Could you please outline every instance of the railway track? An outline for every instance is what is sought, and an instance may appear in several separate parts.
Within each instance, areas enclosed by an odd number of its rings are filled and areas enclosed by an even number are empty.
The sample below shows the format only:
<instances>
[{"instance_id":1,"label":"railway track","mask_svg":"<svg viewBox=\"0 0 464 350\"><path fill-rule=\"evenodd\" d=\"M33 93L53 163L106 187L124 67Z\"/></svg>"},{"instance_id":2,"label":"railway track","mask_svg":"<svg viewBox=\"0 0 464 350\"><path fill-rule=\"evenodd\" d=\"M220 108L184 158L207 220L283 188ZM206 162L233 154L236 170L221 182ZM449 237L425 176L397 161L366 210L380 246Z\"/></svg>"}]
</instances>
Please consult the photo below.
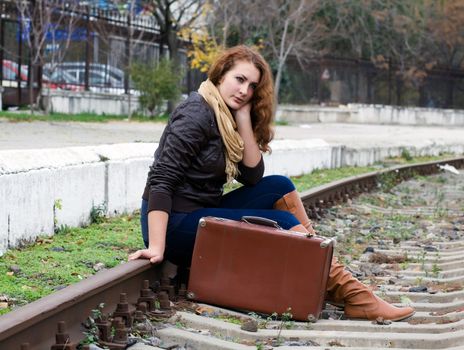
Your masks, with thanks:
<instances>
[{"instance_id":1,"label":"railway track","mask_svg":"<svg viewBox=\"0 0 464 350\"><path fill-rule=\"evenodd\" d=\"M99 332L104 345L110 349L124 349L131 340L128 336L129 330L148 339L162 339L164 348L189 345L191 349L263 349L278 348L339 349L349 347L353 349L464 349L464 240L461 236L464 232L464 182L451 186L443 184L442 202L451 201L444 207L421 205L381 207L369 202L357 202L354 197L378 187L388 189L401 182L417 175L423 176L437 173L440 166L448 164L460 169L464 168L464 158L455 158L444 161L402 166L391 169L353 177L315 188L301 195L309 215L315 219L328 218L349 228L364 229L356 226L356 219L340 223L340 217L366 214L373 218L373 213L408 216L418 218L433 214L449 221L433 227L435 234L425 232L425 240L411 234L407 238L390 237L380 240L361 240L353 245L366 250L359 260L353 259L349 265L357 273L370 251L385 259L407 255L407 259L401 263L376 264L383 271L360 276L382 287L377 292L391 301L412 303L418 312L407 321L391 323L380 320L376 322L344 320L342 311L328 306L319 322L295 323L290 320L278 320L255 316L251 323L257 323L260 328L256 333L241 328L253 318L246 314L205 306L206 314L199 315L192 311L197 305L182 300L186 286L177 284L179 298L174 293L174 288L163 276L160 266L153 267L147 261L134 261L97 274L85 280L0 317L0 350L41 350L74 349L83 338L90 340ZM334 230L340 233L342 254L356 255L348 250L353 244L340 227ZM336 214L331 211L335 205L343 208ZM411 292L411 286L420 287L423 291ZM169 297L180 301L171 303L165 300ZM136 344L132 349L146 348L140 344ZM350 205L337 205L348 200Z\"/></svg>"}]
</instances>

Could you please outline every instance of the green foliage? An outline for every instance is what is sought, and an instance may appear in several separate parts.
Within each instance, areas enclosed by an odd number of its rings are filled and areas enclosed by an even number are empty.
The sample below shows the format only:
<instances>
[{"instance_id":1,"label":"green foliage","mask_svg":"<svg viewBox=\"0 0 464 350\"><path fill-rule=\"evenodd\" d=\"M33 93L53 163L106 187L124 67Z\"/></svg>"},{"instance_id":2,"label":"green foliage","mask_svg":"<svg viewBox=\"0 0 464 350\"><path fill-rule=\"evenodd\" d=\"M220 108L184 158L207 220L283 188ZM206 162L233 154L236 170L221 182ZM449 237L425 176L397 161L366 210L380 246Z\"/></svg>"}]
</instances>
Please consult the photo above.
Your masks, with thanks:
<instances>
[{"instance_id":1,"label":"green foliage","mask_svg":"<svg viewBox=\"0 0 464 350\"><path fill-rule=\"evenodd\" d=\"M127 115L112 115L89 113L70 114L58 113L51 113L48 115L44 115L36 113L32 114L26 111L22 112L14 112L0 111L0 117L8 119L9 121L16 122L44 121L60 121L95 122L105 122L113 120L123 120L127 118Z\"/></svg>"},{"instance_id":2,"label":"green foliage","mask_svg":"<svg viewBox=\"0 0 464 350\"><path fill-rule=\"evenodd\" d=\"M92 206L90 213L90 223L93 224L98 224L103 222L105 218L106 212L106 203L102 203L102 204L96 206Z\"/></svg>"},{"instance_id":3,"label":"green foliage","mask_svg":"<svg viewBox=\"0 0 464 350\"><path fill-rule=\"evenodd\" d=\"M407 161L411 161L413 158L410 153L407 149L403 148L401 153L401 157Z\"/></svg>"},{"instance_id":4,"label":"green foliage","mask_svg":"<svg viewBox=\"0 0 464 350\"><path fill-rule=\"evenodd\" d=\"M10 250L0 257L0 292L10 300L10 306L19 306L40 298L66 286L79 281L95 273L94 265L98 263L104 264L105 268L111 268L127 260L128 253L143 246L140 232L138 216L124 216L117 218L111 218L98 225L91 225L85 228L68 228L66 234L61 234L50 237L39 237L33 246ZM18 266L21 270L13 273L9 270L12 265ZM9 312L11 308L0 310L0 314Z\"/></svg>"},{"instance_id":5,"label":"green foliage","mask_svg":"<svg viewBox=\"0 0 464 350\"><path fill-rule=\"evenodd\" d=\"M220 315L219 314L216 318L219 320L230 323L240 325L242 324L242 319L238 317L230 315L224 314Z\"/></svg>"},{"instance_id":6,"label":"green foliage","mask_svg":"<svg viewBox=\"0 0 464 350\"><path fill-rule=\"evenodd\" d=\"M399 181L399 176L398 172L387 172L379 175L377 179L382 191L387 192L391 191L391 189L397 185Z\"/></svg>"},{"instance_id":7,"label":"green foliage","mask_svg":"<svg viewBox=\"0 0 464 350\"><path fill-rule=\"evenodd\" d=\"M103 219L106 208L100 204L92 210L93 221L101 223L83 228L70 228L63 225L58 227L58 234L52 237L39 237L33 246L10 250L0 257L0 288L1 294L6 296L12 300L8 308L0 310L0 314L8 313L14 307L27 303L49 294L60 288L79 281L95 273L93 266L97 263L103 263L106 268L110 268L126 260L129 252L143 246L140 233L138 216L123 216L116 218ZM368 172L377 169L373 167L348 168L318 170L306 175L292 178L299 191L304 191L316 186L346 177ZM397 215L390 219L391 223L389 228L378 232L382 237L397 237L403 239L410 238L417 227L411 225L405 226L409 219L404 215ZM249 315L257 319L260 328L265 328L270 321L276 321L275 317L269 317L265 319L256 314ZM369 226L374 226L385 215L380 212L372 211L372 219L368 222ZM9 270L12 265L20 266L21 271L13 273ZM425 257L416 259L408 258L408 262L425 262ZM438 265L431 268L431 273L436 274L440 273ZM59 199L54 204L57 210L63 205ZM414 158L414 161L422 161L431 159ZM292 326L289 320L281 326ZM330 232L320 231L328 237ZM407 268L406 261L401 267ZM378 236L371 232L372 238ZM417 283L421 283L423 279L418 279ZM439 196L439 200L443 200L443 196Z\"/></svg>"},{"instance_id":8,"label":"green foliage","mask_svg":"<svg viewBox=\"0 0 464 350\"><path fill-rule=\"evenodd\" d=\"M351 176L357 175L377 170L373 167L343 167L345 168L329 169L317 169L308 174L292 177L292 181L293 181L298 191L302 192L311 188L325 184Z\"/></svg>"},{"instance_id":9,"label":"green foliage","mask_svg":"<svg viewBox=\"0 0 464 350\"><path fill-rule=\"evenodd\" d=\"M438 278L441 271L442 270L437 263L433 263L431 273L432 271L432 275L436 278Z\"/></svg>"},{"instance_id":10,"label":"green foliage","mask_svg":"<svg viewBox=\"0 0 464 350\"><path fill-rule=\"evenodd\" d=\"M131 70L131 77L137 90L139 90L141 94L139 100L142 107L147 109L152 116L156 113L162 113L162 107L166 100L174 100L178 98L180 94L180 89L179 85L181 77L181 72L174 66L172 62L166 59L162 59L159 63L149 64L143 64L137 63L132 65Z\"/></svg>"},{"instance_id":11,"label":"green foliage","mask_svg":"<svg viewBox=\"0 0 464 350\"><path fill-rule=\"evenodd\" d=\"M87 330L83 332L85 337L80 343L80 345L85 345L94 344L98 343L99 339L99 331L96 323L102 315L102 311L104 307L104 303L102 303L97 306L97 308L92 310L92 315L87 318L84 324Z\"/></svg>"}]
</instances>

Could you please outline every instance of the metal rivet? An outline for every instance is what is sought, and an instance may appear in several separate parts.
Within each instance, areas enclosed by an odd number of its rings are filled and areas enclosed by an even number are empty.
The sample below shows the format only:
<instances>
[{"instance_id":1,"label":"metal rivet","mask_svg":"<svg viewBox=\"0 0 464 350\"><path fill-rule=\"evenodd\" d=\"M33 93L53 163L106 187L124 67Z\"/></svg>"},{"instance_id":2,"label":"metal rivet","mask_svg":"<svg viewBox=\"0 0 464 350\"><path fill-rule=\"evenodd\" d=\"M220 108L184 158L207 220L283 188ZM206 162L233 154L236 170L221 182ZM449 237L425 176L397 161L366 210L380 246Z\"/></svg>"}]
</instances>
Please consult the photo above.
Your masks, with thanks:
<instances>
[{"instance_id":1,"label":"metal rivet","mask_svg":"<svg viewBox=\"0 0 464 350\"><path fill-rule=\"evenodd\" d=\"M202 217L199 221L200 228L201 227L205 227L206 225L206 220L203 218Z\"/></svg>"}]
</instances>

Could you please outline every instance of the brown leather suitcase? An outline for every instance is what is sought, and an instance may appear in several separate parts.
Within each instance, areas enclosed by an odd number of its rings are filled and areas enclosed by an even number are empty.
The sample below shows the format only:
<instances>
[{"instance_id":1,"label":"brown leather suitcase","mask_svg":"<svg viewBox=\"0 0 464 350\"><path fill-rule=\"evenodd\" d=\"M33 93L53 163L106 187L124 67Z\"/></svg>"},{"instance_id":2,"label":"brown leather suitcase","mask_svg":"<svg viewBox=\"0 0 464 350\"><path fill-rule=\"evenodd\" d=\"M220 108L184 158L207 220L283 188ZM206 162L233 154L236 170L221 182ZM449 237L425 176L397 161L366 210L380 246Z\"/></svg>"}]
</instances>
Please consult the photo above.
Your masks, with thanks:
<instances>
[{"instance_id":1,"label":"brown leather suitcase","mask_svg":"<svg viewBox=\"0 0 464 350\"><path fill-rule=\"evenodd\" d=\"M245 217L238 221L214 217L203 217L199 223L190 272L188 288L188 297L194 300L225 307L268 314L290 312L294 320L306 321L310 315L319 318L323 305L333 250L333 240L280 229L275 221L253 217Z\"/></svg>"}]
</instances>

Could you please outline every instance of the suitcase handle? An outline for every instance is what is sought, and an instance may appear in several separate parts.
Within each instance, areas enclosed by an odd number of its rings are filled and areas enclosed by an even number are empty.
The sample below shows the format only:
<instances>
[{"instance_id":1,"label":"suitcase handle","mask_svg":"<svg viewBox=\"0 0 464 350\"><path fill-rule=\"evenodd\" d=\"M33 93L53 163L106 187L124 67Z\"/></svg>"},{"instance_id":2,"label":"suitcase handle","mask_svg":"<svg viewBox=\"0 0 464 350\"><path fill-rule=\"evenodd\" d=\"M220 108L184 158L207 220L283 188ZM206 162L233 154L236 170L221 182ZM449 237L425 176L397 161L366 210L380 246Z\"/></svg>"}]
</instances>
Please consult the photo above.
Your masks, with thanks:
<instances>
[{"instance_id":1,"label":"suitcase handle","mask_svg":"<svg viewBox=\"0 0 464 350\"><path fill-rule=\"evenodd\" d=\"M255 216L242 216L241 221L243 222L260 225L264 226L273 227L278 229L282 229L281 228L276 221L269 219L261 217Z\"/></svg>"}]
</instances>

